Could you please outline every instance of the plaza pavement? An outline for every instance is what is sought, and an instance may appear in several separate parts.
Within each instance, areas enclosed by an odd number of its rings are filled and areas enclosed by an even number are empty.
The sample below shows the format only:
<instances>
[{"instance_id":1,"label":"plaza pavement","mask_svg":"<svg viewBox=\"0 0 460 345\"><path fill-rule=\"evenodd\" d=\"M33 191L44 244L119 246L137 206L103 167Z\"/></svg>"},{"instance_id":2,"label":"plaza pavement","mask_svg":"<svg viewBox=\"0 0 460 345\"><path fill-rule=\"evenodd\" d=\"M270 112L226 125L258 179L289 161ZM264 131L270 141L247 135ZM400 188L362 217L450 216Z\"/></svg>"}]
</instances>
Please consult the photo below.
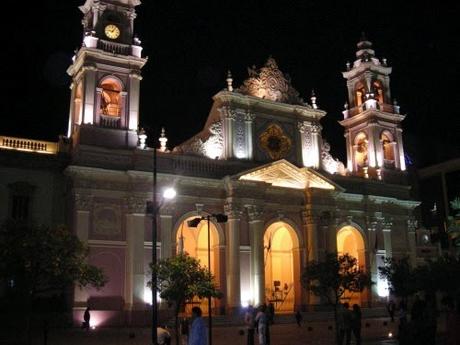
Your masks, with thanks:
<instances>
[{"instance_id":1,"label":"plaza pavement","mask_svg":"<svg viewBox=\"0 0 460 345\"><path fill-rule=\"evenodd\" d=\"M66 329L50 329L47 345L150 345L151 329L147 328L99 328L88 331L77 328L70 328ZM321 320L304 320L300 328L295 322L293 316L286 316L275 319L275 324L270 327L271 345L325 345L334 344L334 338L333 319ZM386 317L363 318L362 325L362 345L394 345L398 343L395 338L397 334L397 322L393 323ZM221 320L217 319L216 324L213 328L213 345L246 345L246 335L241 333L246 329L238 320L226 323ZM33 345L39 345L44 344L43 334L36 332L34 336ZM0 335L0 345L17 345L21 344L11 339L7 340ZM442 332L444 328L441 321L438 329ZM390 332L394 335L392 339L388 336ZM437 345L444 343L440 341ZM173 344L175 344L173 335Z\"/></svg>"}]
</instances>

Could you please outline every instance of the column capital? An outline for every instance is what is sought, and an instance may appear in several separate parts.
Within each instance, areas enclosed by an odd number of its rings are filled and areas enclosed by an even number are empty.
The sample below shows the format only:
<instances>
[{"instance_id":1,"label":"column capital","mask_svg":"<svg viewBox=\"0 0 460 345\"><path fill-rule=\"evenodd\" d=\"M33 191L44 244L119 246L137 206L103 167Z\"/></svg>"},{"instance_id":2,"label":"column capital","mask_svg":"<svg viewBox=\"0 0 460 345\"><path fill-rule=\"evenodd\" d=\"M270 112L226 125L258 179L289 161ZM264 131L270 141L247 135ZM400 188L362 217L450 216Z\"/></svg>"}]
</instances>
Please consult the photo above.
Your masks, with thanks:
<instances>
[{"instance_id":1,"label":"column capital","mask_svg":"<svg viewBox=\"0 0 460 345\"><path fill-rule=\"evenodd\" d=\"M263 207L258 205L246 205L247 212L248 214L249 222L262 221L263 211Z\"/></svg>"},{"instance_id":2,"label":"column capital","mask_svg":"<svg viewBox=\"0 0 460 345\"><path fill-rule=\"evenodd\" d=\"M418 225L418 221L413 217L410 217L407 221L407 228L409 232L415 232L416 229Z\"/></svg>"},{"instance_id":3,"label":"column capital","mask_svg":"<svg viewBox=\"0 0 460 345\"><path fill-rule=\"evenodd\" d=\"M311 126L311 122L307 121L300 121L297 123L297 127L300 133L304 133L308 131L309 130Z\"/></svg>"},{"instance_id":4,"label":"column capital","mask_svg":"<svg viewBox=\"0 0 460 345\"><path fill-rule=\"evenodd\" d=\"M146 199L142 197L138 196L130 196L125 198L126 206L127 204L128 213L133 214L145 214L146 212Z\"/></svg>"},{"instance_id":5,"label":"column capital","mask_svg":"<svg viewBox=\"0 0 460 345\"><path fill-rule=\"evenodd\" d=\"M229 106L228 105L224 105L221 107L216 109L220 112L222 118L233 120L235 120L237 116L237 115L236 111Z\"/></svg>"},{"instance_id":6,"label":"column capital","mask_svg":"<svg viewBox=\"0 0 460 345\"><path fill-rule=\"evenodd\" d=\"M321 125L317 123L313 123L311 126L311 131L313 134L317 134L321 133L322 127Z\"/></svg>"},{"instance_id":7,"label":"column capital","mask_svg":"<svg viewBox=\"0 0 460 345\"><path fill-rule=\"evenodd\" d=\"M224 206L224 211L226 215L227 215L229 219L240 219L242 215L242 211L241 206L233 203L226 203Z\"/></svg>"},{"instance_id":8,"label":"column capital","mask_svg":"<svg viewBox=\"0 0 460 345\"><path fill-rule=\"evenodd\" d=\"M76 210L81 211L89 211L92 209L93 205L93 196L89 194L83 193L75 193L74 196L74 201Z\"/></svg>"},{"instance_id":9,"label":"column capital","mask_svg":"<svg viewBox=\"0 0 460 345\"><path fill-rule=\"evenodd\" d=\"M256 115L248 111L244 114L244 120L247 122L253 122L256 116L254 116Z\"/></svg>"},{"instance_id":10,"label":"column capital","mask_svg":"<svg viewBox=\"0 0 460 345\"><path fill-rule=\"evenodd\" d=\"M318 224L319 218L318 214L312 210L306 210L302 212L302 218L305 224L308 225L314 224Z\"/></svg>"}]
</instances>

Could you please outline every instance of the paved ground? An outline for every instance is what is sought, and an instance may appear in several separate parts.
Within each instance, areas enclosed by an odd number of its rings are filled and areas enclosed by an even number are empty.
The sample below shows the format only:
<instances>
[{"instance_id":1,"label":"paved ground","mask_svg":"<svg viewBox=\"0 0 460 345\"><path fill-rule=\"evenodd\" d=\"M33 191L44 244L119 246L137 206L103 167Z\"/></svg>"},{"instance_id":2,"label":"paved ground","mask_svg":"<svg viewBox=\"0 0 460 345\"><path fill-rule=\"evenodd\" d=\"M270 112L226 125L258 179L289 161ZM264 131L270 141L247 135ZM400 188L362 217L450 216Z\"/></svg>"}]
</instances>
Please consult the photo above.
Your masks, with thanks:
<instances>
[{"instance_id":1,"label":"paved ground","mask_svg":"<svg viewBox=\"0 0 460 345\"><path fill-rule=\"evenodd\" d=\"M120 345L146 345L150 344L150 329L146 328L138 328L134 329L122 328L108 328L92 330L88 332L77 328L72 329L60 330L51 330L48 340L48 345ZM330 330L327 322L319 322L301 326L300 328L294 324L276 324L271 327L271 345L323 345L334 344L334 331ZM213 336L213 345L246 345L246 339L244 335L240 335L241 327L236 326L220 327L214 328ZM373 329L370 327L363 330L363 345L395 345L398 341L382 336L387 333L392 330L392 325L386 326L381 325L380 327ZM35 345L44 344L43 335L36 334L33 344ZM0 344L16 345L15 342L7 341L9 342L0 342Z\"/></svg>"}]
</instances>

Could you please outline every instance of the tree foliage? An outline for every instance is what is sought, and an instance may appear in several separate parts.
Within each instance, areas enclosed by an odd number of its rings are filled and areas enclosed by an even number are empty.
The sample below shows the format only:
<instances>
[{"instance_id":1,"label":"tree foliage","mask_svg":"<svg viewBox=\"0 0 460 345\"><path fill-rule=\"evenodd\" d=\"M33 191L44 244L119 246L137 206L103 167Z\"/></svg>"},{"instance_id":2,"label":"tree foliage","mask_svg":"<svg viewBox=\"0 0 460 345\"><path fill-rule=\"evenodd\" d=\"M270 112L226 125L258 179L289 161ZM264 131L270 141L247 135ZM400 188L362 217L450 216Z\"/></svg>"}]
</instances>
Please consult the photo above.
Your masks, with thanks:
<instances>
[{"instance_id":1,"label":"tree foliage","mask_svg":"<svg viewBox=\"0 0 460 345\"><path fill-rule=\"evenodd\" d=\"M346 291L353 292L361 292L366 288L371 286L372 282L369 275L358 267L356 258L348 254L338 256L334 253L327 253L324 261L316 262L310 262L303 272L302 279L302 284L307 290L320 297L331 305L337 305L340 301Z\"/></svg>"},{"instance_id":2,"label":"tree foliage","mask_svg":"<svg viewBox=\"0 0 460 345\"><path fill-rule=\"evenodd\" d=\"M435 259L431 259L416 267L412 268L407 257L400 259L385 259L385 263L383 267L379 267L380 275L388 281L391 292L399 297L406 298L418 292L424 292L431 295L440 292L453 297L460 291L460 258L455 256L445 255Z\"/></svg>"},{"instance_id":3,"label":"tree foliage","mask_svg":"<svg viewBox=\"0 0 460 345\"><path fill-rule=\"evenodd\" d=\"M156 270L157 278L157 287L161 298L167 301L170 306L174 306L176 341L178 344L178 316L181 309L187 302L191 302L194 297L204 298L211 297L221 298L222 294L217 288L212 275L207 268L201 266L198 260L186 254L179 254L176 256L160 260L156 265L150 264L152 270ZM148 286L152 287L152 282L148 281Z\"/></svg>"},{"instance_id":4,"label":"tree foliage","mask_svg":"<svg viewBox=\"0 0 460 345\"><path fill-rule=\"evenodd\" d=\"M338 256L337 253L327 253L324 261L313 262L309 262L302 275L301 283L306 290L321 298L333 307L336 327L336 341L339 342L338 319L337 311L342 298L346 291L351 292L361 292L373 284L368 273L360 269L357 264L357 259L348 254Z\"/></svg>"},{"instance_id":5,"label":"tree foliage","mask_svg":"<svg viewBox=\"0 0 460 345\"><path fill-rule=\"evenodd\" d=\"M416 283L413 269L410 264L408 257L404 257L400 259L388 258L384 258L384 266L379 267L379 273L381 278L387 280L390 292L396 296L406 299L414 293L416 292Z\"/></svg>"},{"instance_id":6,"label":"tree foliage","mask_svg":"<svg viewBox=\"0 0 460 345\"><path fill-rule=\"evenodd\" d=\"M14 290L26 295L31 299L37 297L48 296L59 292L75 283L84 286L90 285L99 288L105 284L106 279L101 269L87 263L88 248L64 226L52 227L37 225L30 225L13 222L6 222L0 229L0 277L14 287Z\"/></svg>"}]
</instances>

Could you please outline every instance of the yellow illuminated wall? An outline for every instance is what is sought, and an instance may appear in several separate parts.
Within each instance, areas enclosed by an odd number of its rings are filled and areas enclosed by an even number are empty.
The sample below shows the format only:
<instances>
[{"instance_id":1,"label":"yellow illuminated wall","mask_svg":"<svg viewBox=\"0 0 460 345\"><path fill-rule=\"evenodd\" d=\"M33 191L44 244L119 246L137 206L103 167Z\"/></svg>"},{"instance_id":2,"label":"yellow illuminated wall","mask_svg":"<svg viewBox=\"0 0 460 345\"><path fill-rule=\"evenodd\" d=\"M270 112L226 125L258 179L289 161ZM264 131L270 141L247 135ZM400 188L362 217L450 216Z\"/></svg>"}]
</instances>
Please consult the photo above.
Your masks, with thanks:
<instances>
[{"instance_id":1,"label":"yellow illuminated wall","mask_svg":"<svg viewBox=\"0 0 460 345\"><path fill-rule=\"evenodd\" d=\"M182 250L189 255L199 260L201 266L208 267L208 238L207 221L201 221L197 228L191 228L187 226L187 221L196 217L191 217L183 222L179 228L176 235L177 251L179 252ZM210 226L210 243L211 271L215 278L218 274L216 264L218 239L218 233L215 226L211 221ZM207 300L200 301L195 301L206 315L208 308ZM189 314L193 305L188 305L186 310ZM214 299L212 303L214 306Z\"/></svg>"},{"instance_id":2,"label":"yellow illuminated wall","mask_svg":"<svg viewBox=\"0 0 460 345\"><path fill-rule=\"evenodd\" d=\"M273 224L266 230L264 238L265 272L265 283L266 297L268 301L274 303L277 311L293 311L295 294L294 287L294 272L293 251L296 241L296 236L294 230L287 224L282 222L278 222ZM274 281L279 281L279 286L275 286Z\"/></svg>"},{"instance_id":3,"label":"yellow illuminated wall","mask_svg":"<svg viewBox=\"0 0 460 345\"><path fill-rule=\"evenodd\" d=\"M365 247L363 238L360 232L355 228L351 226L345 226L338 231L337 236L337 251L339 255L348 254L356 258L358 266L362 269L366 269L365 258ZM361 293L355 293L351 294L346 292L344 295L344 300L349 302L350 305L355 304L361 304Z\"/></svg>"}]
</instances>

